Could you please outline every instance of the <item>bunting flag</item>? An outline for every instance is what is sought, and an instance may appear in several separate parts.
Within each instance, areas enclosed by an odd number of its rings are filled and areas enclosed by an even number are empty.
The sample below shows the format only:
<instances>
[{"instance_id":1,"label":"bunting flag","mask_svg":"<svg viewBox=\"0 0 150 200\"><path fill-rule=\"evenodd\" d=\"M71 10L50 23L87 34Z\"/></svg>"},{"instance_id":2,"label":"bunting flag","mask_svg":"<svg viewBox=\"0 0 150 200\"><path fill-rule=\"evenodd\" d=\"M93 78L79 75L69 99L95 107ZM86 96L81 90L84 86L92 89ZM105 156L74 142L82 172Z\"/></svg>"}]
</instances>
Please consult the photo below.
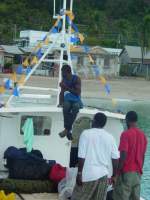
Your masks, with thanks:
<instances>
[{"instance_id":1,"label":"bunting flag","mask_svg":"<svg viewBox=\"0 0 150 200\"><path fill-rule=\"evenodd\" d=\"M105 85L106 83L106 79L102 76L99 77L102 84Z\"/></svg>"},{"instance_id":2,"label":"bunting flag","mask_svg":"<svg viewBox=\"0 0 150 200\"><path fill-rule=\"evenodd\" d=\"M85 38L84 37L81 33L78 34L81 44L83 44Z\"/></svg>"},{"instance_id":3,"label":"bunting flag","mask_svg":"<svg viewBox=\"0 0 150 200\"><path fill-rule=\"evenodd\" d=\"M19 96L19 88L16 86L13 91L13 95L17 97Z\"/></svg>"},{"instance_id":4,"label":"bunting flag","mask_svg":"<svg viewBox=\"0 0 150 200\"><path fill-rule=\"evenodd\" d=\"M93 65L93 67L96 77L99 77L100 75L100 70L98 66L97 65Z\"/></svg>"},{"instance_id":5,"label":"bunting flag","mask_svg":"<svg viewBox=\"0 0 150 200\"><path fill-rule=\"evenodd\" d=\"M23 73L23 66L21 65L19 65L16 70L16 73L20 75Z\"/></svg>"},{"instance_id":6,"label":"bunting flag","mask_svg":"<svg viewBox=\"0 0 150 200\"><path fill-rule=\"evenodd\" d=\"M48 35L45 35L42 41L43 41L43 42L47 39Z\"/></svg>"},{"instance_id":7,"label":"bunting flag","mask_svg":"<svg viewBox=\"0 0 150 200\"><path fill-rule=\"evenodd\" d=\"M111 91L110 86L108 83L106 84L104 85L106 86L104 86L107 94L110 94Z\"/></svg>"},{"instance_id":8,"label":"bunting flag","mask_svg":"<svg viewBox=\"0 0 150 200\"><path fill-rule=\"evenodd\" d=\"M58 33L58 31L56 27L53 27L51 31L51 33Z\"/></svg>"},{"instance_id":9,"label":"bunting flag","mask_svg":"<svg viewBox=\"0 0 150 200\"><path fill-rule=\"evenodd\" d=\"M26 75L28 75L31 71L32 70L30 66L29 65L26 69Z\"/></svg>"},{"instance_id":10,"label":"bunting flag","mask_svg":"<svg viewBox=\"0 0 150 200\"><path fill-rule=\"evenodd\" d=\"M66 10L66 14L70 19L71 20L73 21L75 17L75 16L72 11L68 10L67 12Z\"/></svg>"},{"instance_id":11,"label":"bunting flag","mask_svg":"<svg viewBox=\"0 0 150 200\"><path fill-rule=\"evenodd\" d=\"M73 23L72 22L72 27L76 33L79 33L78 27Z\"/></svg>"},{"instance_id":12,"label":"bunting flag","mask_svg":"<svg viewBox=\"0 0 150 200\"><path fill-rule=\"evenodd\" d=\"M29 59L27 57L22 64L22 65L26 67L29 66Z\"/></svg>"},{"instance_id":13,"label":"bunting flag","mask_svg":"<svg viewBox=\"0 0 150 200\"><path fill-rule=\"evenodd\" d=\"M41 58L43 54L42 55L42 50L40 48L36 53L37 58L40 59Z\"/></svg>"},{"instance_id":14,"label":"bunting flag","mask_svg":"<svg viewBox=\"0 0 150 200\"><path fill-rule=\"evenodd\" d=\"M60 19L57 26L58 29L61 29L62 27L62 21Z\"/></svg>"},{"instance_id":15,"label":"bunting flag","mask_svg":"<svg viewBox=\"0 0 150 200\"><path fill-rule=\"evenodd\" d=\"M90 62L90 63L94 64L94 61L91 55L89 53L88 55Z\"/></svg>"},{"instance_id":16,"label":"bunting flag","mask_svg":"<svg viewBox=\"0 0 150 200\"><path fill-rule=\"evenodd\" d=\"M0 86L0 94L4 94L5 92L5 87L4 86Z\"/></svg>"},{"instance_id":17,"label":"bunting flag","mask_svg":"<svg viewBox=\"0 0 150 200\"><path fill-rule=\"evenodd\" d=\"M79 38L75 37L71 37L70 41L72 42L70 43L77 43L79 40Z\"/></svg>"},{"instance_id":18,"label":"bunting flag","mask_svg":"<svg viewBox=\"0 0 150 200\"><path fill-rule=\"evenodd\" d=\"M38 58L35 56L34 56L31 62L31 65L34 65L38 63Z\"/></svg>"},{"instance_id":19,"label":"bunting flag","mask_svg":"<svg viewBox=\"0 0 150 200\"><path fill-rule=\"evenodd\" d=\"M47 37L44 42L45 45L48 45L49 43L49 38Z\"/></svg>"},{"instance_id":20,"label":"bunting flag","mask_svg":"<svg viewBox=\"0 0 150 200\"><path fill-rule=\"evenodd\" d=\"M12 83L10 79L7 79L5 82L5 88L9 90L10 88L11 90Z\"/></svg>"},{"instance_id":21,"label":"bunting flag","mask_svg":"<svg viewBox=\"0 0 150 200\"><path fill-rule=\"evenodd\" d=\"M70 16L66 16L66 20L69 25L72 26L72 22L69 17ZM73 27L72 28L74 31Z\"/></svg>"},{"instance_id":22,"label":"bunting flag","mask_svg":"<svg viewBox=\"0 0 150 200\"><path fill-rule=\"evenodd\" d=\"M26 76L24 75L26 74L22 74L22 75L19 81L18 82L19 86L23 86L25 81Z\"/></svg>"},{"instance_id":23,"label":"bunting flag","mask_svg":"<svg viewBox=\"0 0 150 200\"><path fill-rule=\"evenodd\" d=\"M11 80L14 82L17 82L17 76L15 71L11 76Z\"/></svg>"}]
</instances>

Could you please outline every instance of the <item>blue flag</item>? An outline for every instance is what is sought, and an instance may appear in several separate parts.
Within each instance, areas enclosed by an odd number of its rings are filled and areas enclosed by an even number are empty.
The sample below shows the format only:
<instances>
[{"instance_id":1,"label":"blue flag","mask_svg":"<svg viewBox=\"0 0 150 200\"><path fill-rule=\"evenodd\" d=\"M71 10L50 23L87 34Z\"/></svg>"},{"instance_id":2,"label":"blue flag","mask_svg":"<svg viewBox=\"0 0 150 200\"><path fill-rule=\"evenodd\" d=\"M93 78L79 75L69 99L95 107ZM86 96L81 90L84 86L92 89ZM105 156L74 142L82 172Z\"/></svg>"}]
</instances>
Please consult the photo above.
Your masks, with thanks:
<instances>
[{"instance_id":1,"label":"blue flag","mask_svg":"<svg viewBox=\"0 0 150 200\"><path fill-rule=\"evenodd\" d=\"M26 75L28 75L31 71L31 67L27 67L26 70Z\"/></svg>"},{"instance_id":2,"label":"blue flag","mask_svg":"<svg viewBox=\"0 0 150 200\"><path fill-rule=\"evenodd\" d=\"M5 88L9 90L11 87L11 82L9 78L8 80L6 80L5 84Z\"/></svg>"},{"instance_id":3,"label":"blue flag","mask_svg":"<svg viewBox=\"0 0 150 200\"><path fill-rule=\"evenodd\" d=\"M56 27L53 27L51 31L51 33L58 33L58 31Z\"/></svg>"},{"instance_id":4,"label":"blue flag","mask_svg":"<svg viewBox=\"0 0 150 200\"><path fill-rule=\"evenodd\" d=\"M66 16L66 20L68 24L72 26L72 22L68 16Z\"/></svg>"},{"instance_id":5,"label":"blue flag","mask_svg":"<svg viewBox=\"0 0 150 200\"><path fill-rule=\"evenodd\" d=\"M62 25L62 22L60 20L57 27L59 28L57 29L61 29Z\"/></svg>"},{"instance_id":6,"label":"blue flag","mask_svg":"<svg viewBox=\"0 0 150 200\"><path fill-rule=\"evenodd\" d=\"M47 34L43 39L43 41L45 41L47 37Z\"/></svg>"},{"instance_id":7,"label":"blue flag","mask_svg":"<svg viewBox=\"0 0 150 200\"><path fill-rule=\"evenodd\" d=\"M36 55L38 58L39 60L41 58L43 54L42 53L41 47L36 53Z\"/></svg>"},{"instance_id":8,"label":"blue flag","mask_svg":"<svg viewBox=\"0 0 150 200\"><path fill-rule=\"evenodd\" d=\"M19 96L19 91L18 87L15 87L13 91L13 95L17 97Z\"/></svg>"},{"instance_id":9,"label":"blue flag","mask_svg":"<svg viewBox=\"0 0 150 200\"><path fill-rule=\"evenodd\" d=\"M110 94L111 90L110 86L107 82L107 84L105 84L105 89L107 94Z\"/></svg>"},{"instance_id":10,"label":"blue flag","mask_svg":"<svg viewBox=\"0 0 150 200\"><path fill-rule=\"evenodd\" d=\"M72 27L74 30L74 31L78 33L79 32L78 27L74 24L72 22Z\"/></svg>"},{"instance_id":11,"label":"blue flag","mask_svg":"<svg viewBox=\"0 0 150 200\"><path fill-rule=\"evenodd\" d=\"M72 43L77 43L79 40L79 38L75 37L71 37L71 39L70 39Z\"/></svg>"},{"instance_id":12,"label":"blue flag","mask_svg":"<svg viewBox=\"0 0 150 200\"><path fill-rule=\"evenodd\" d=\"M20 65L17 67L16 73L18 74L22 74L23 72L23 67L24 66Z\"/></svg>"},{"instance_id":13,"label":"blue flag","mask_svg":"<svg viewBox=\"0 0 150 200\"><path fill-rule=\"evenodd\" d=\"M100 70L98 66L97 65L93 65L93 67L96 77L99 77L100 73Z\"/></svg>"}]
</instances>

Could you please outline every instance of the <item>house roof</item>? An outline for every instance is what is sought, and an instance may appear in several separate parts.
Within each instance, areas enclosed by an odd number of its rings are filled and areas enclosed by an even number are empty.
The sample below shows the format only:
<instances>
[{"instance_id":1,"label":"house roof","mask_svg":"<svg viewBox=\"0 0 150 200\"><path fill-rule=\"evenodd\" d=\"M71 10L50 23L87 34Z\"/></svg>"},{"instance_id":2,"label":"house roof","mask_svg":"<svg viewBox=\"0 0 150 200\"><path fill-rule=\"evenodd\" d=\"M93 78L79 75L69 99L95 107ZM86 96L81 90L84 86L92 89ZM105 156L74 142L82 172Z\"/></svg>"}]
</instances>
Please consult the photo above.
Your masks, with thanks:
<instances>
[{"instance_id":1,"label":"house roof","mask_svg":"<svg viewBox=\"0 0 150 200\"><path fill-rule=\"evenodd\" d=\"M142 54L141 47L137 46L125 46L124 50L122 52L125 50L127 51L128 56L132 59L142 59ZM144 59L150 59L150 51L148 52L144 55Z\"/></svg>"},{"instance_id":2,"label":"house roof","mask_svg":"<svg viewBox=\"0 0 150 200\"><path fill-rule=\"evenodd\" d=\"M87 55L88 53L93 54L98 54L105 55L110 54L108 52L101 47L97 46L92 47L88 46L87 45L88 50ZM86 53L84 47L85 46L74 46L72 47L71 48L71 52L74 53Z\"/></svg>"},{"instance_id":3,"label":"house roof","mask_svg":"<svg viewBox=\"0 0 150 200\"><path fill-rule=\"evenodd\" d=\"M122 51L122 49L112 48L103 48L102 46L103 49L112 55L118 55L119 56Z\"/></svg>"},{"instance_id":4,"label":"house roof","mask_svg":"<svg viewBox=\"0 0 150 200\"><path fill-rule=\"evenodd\" d=\"M5 53L16 55L24 54L23 53L18 47L19 46L11 45L0 45L0 51L7 52Z\"/></svg>"}]
</instances>

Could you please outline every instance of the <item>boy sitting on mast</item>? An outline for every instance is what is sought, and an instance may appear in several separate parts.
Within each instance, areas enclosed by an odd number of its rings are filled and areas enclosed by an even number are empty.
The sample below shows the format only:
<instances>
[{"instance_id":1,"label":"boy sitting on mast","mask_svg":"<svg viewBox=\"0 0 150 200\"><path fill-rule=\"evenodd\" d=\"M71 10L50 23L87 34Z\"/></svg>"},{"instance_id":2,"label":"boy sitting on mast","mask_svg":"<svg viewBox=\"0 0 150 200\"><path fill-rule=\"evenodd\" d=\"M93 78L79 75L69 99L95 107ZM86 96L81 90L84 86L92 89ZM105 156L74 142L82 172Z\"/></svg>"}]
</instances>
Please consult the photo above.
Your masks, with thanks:
<instances>
[{"instance_id":1,"label":"boy sitting on mast","mask_svg":"<svg viewBox=\"0 0 150 200\"><path fill-rule=\"evenodd\" d=\"M67 136L68 140L72 140L72 133L71 135L72 126L76 118L80 108L84 107L83 106L81 99L81 82L80 78L76 75L73 75L71 71L71 67L69 65L65 64L62 68L61 70L62 74L62 80L60 84L61 90L60 94L60 98L59 105L63 107L64 125L64 129L63 131L59 133L60 137L64 137Z\"/></svg>"}]
</instances>

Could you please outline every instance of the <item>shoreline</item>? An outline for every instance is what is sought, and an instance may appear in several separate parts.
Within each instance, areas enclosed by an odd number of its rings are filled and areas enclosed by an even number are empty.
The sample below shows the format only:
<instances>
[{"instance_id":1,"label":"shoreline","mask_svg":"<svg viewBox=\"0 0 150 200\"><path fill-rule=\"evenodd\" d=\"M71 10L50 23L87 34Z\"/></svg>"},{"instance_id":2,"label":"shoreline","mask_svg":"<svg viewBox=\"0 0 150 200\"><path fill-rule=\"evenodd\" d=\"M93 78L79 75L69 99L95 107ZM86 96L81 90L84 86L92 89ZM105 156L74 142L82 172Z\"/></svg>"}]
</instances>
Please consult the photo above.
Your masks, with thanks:
<instances>
[{"instance_id":1,"label":"shoreline","mask_svg":"<svg viewBox=\"0 0 150 200\"><path fill-rule=\"evenodd\" d=\"M110 85L111 89L110 95L107 95L103 85L101 84L99 80L82 80L82 97L85 98L94 98L104 100L111 100L113 99L119 101L132 101L137 102L146 101L150 101L150 81L146 81L145 79L139 78L123 77L125 78L122 77L114 79L114 78L107 81ZM39 87L52 88L57 88L57 84L58 78L45 77L39 76L32 76L30 80L24 85L31 86ZM0 74L0 84L3 85L3 78L7 78L11 76L8 74ZM19 75L18 78L19 80Z\"/></svg>"}]
</instances>

